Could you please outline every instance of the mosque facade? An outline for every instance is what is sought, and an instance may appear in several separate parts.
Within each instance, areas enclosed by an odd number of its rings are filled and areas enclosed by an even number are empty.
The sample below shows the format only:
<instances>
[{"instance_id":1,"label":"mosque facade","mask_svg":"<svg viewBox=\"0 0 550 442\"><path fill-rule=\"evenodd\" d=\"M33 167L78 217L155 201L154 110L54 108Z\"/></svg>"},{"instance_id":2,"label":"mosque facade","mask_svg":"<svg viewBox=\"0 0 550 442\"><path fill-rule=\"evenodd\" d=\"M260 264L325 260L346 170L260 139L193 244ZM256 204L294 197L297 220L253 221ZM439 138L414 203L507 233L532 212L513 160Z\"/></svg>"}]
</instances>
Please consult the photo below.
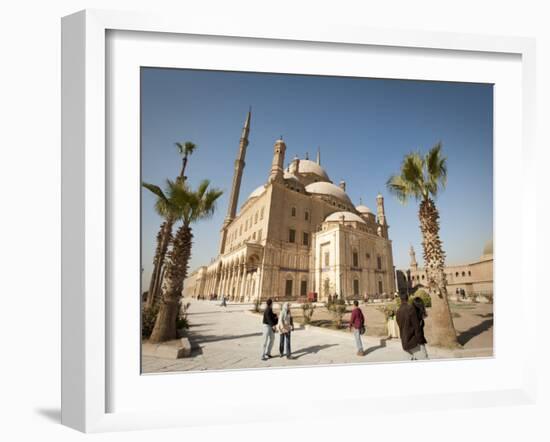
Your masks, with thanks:
<instances>
[{"instance_id":1,"label":"mosque facade","mask_svg":"<svg viewBox=\"0 0 550 442\"><path fill-rule=\"evenodd\" d=\"M451 299L460 299L464 296L470 297L474 296L491 297L494 295L493 290L493 241L489 240L485 244L480 257L478 259L463 264L446 266L444 270L447 282L447 291ZM399 292L411 291L427 286L427 274L425 268L418 265L414 249L411 245L409 253L410 259L409 269L404 270L397 270L396 276Z\"/></svg>"},{"instance_id":2,"label":"mosque facade","mask_svg":"<svg viewBox=\"0 0 550 442\"><path fill-rule=\"evenodd\" d=\"M376 197L376 214L363 204L355 206L346 192L346 184L343 180L337 185L331 181L327 172L322 166L319 151L316 160L293 158L285 168L286 143L281 139L275 141L271 166L266 169L266 181L249 195L237 211L239 195L250 131L251 115L249 111L244 125L234 166L234 173L226 217L220 231L219 254L209 263L194 270L185 281L183 295L191 297L223 296L237 302L252 302L258 299L302 299L315 292L319 301L324 301L330 296L357 298L394 293L396 289L391 240L388 235L389 227L382 194Z\"/></svg>"}]
</instances>

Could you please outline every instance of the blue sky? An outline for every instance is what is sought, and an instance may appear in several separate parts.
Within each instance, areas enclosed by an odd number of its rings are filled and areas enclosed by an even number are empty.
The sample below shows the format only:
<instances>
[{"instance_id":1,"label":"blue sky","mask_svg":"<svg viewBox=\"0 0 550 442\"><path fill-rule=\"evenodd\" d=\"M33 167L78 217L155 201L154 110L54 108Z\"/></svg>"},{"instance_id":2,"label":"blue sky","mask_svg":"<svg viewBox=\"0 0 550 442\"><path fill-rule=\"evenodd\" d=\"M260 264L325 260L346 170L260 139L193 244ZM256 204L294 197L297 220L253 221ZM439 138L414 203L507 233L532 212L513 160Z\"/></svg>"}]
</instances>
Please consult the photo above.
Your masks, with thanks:
<instances>
[{"instance_id":1,"label":"blue sky","mask_svg":"<svg viewBox=\"0 0 550 442\"><path fill-rule=\"evenodd\" d=\"M407 268L409 260L408 249L412 243L421 261L420 235L416 203L412 201L405 207L386 191L385 184L390 175L398 172L403 156L410 151L426 151L439 141L443 142L443 153L448 159L448 185L435 202L440 210L441 234L448 264L457 264L478 259L486 240L492 237L493 213L493 86L488 84L479 84L249 73L148 68L142 68L141 86L142 144L142 180L161 185L178 174L182 162L173 143L191 140L199 146L190 159L187 174L193 186L206 177L225 192L219 202L215 216L194 226L194 244L190 270L209 261L217 254L220 228L226 212L235 158L242 127L248 108L252 105L252 121L239 206L254 189L265 182L269 173L274 141L282 134L287 145L286 164L296 155L303 158L307 152L314 159L317 148L321 148L321 162L333 182L346 181L348 195L357 206L360 199L375 212L375 195L380 191L384 196L396 268ZM143 283L148 284L156 237L161 221L154 211L154 196L142 189L142 249Z\"/></svg>"}]
</instances>

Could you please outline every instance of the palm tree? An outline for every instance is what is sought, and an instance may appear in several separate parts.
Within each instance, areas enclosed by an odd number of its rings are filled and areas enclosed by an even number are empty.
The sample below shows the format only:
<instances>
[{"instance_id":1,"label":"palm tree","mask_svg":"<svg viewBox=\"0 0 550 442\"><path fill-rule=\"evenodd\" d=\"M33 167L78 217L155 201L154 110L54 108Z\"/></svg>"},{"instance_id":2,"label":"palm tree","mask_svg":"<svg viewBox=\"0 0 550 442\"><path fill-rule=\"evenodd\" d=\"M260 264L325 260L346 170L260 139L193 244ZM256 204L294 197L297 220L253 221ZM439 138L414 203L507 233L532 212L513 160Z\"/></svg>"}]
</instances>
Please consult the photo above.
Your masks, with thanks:
<instances>
[{"instance_id":1,"label":"palm tree","mask_svg":"<svg viewBox=\"0 0 550 442\"><path fill-rule=\"evenodd\" d=\"M185 170L188 162L188 156L192 154L196 148L195 144L187 140L185 143L176 142L175 144L180 154L183 156L182 161L182 167L180 173L179 178L184 181L186 180L185 174Z\"/></svg>"},{"instance_id":2,"label":"palm tree","mask_svg":"<svg viewBox=\"0 0 550 442\"><path fill-rule=\"evenodd\" d=\"M439 235L439 213L434 201L439 191L445 187L447 179L447 163L441 152L442 146L438 142L424 157L419 153L410 153L405 156L398 175L391 176L387 182L387 188L404 205L411 197L420 202L418 216L419 216L423 250L429 292L432 299L431 317L431 344L454 348L458 345L455 330L447 297L446 278L444 270L445 264L445 255Z\"/></svg>"},{"instance_id":3,"label":"palm tree","mask_svg":"<svg viewBox=\"0 0 550 442\"><path fill-rule=\"evenodd\" d=\"M157 212L164 220L160 227L157 237L157 246L155 253L153 264L153 269L146 301L145 306L148 310L152 307L158 298L164 273L164 264L166 253L172 239L172 229L174 220L170 213L166 198L159 187L145 183L142 185L156 195L158 199L155 208ZM182 166L180 173L177 179L184 181L186 178L184 174L188 161L188 156L192 154L197 146L193 143L188 141L184 143L175 143L180 154L183 155Z\"/></svg>"},{"instance_id":4,"label":"palm tree","mask_svg":"<svg viewBox=\"0 0 550 442\"><path fill-rule=\"evenodd\" d=\"M168 248L172 239L172 229L177 217L177 212L170 202L159 187L155 185L147 183L142 183L143 187L147 189L157 196L157 200L155 204L155 210L164 219L157 235L157 245L153 262L153 268L148 292L145 304L146 309L150 309L156 301L161 278L163 265Z\"/></svg>"},{"instance_id":5,"label":"palm tree","mask_svg":"<svg viewBox=\"0 0 550 442\"><path fill-rule=\"evenodd\" d=\"M150 339L152 343L162 342L176 338L176 324L183 285L188 269L193 237L191 225L201 220L211 217L214 213L216 200L222 195L222 191L218 189L209 189L210 181L204 180L200 183L196 191L191 190L181 179L174 182L169 180L167 188L167 200L175 207L182 222L173 239L172 249L168 252L165 267L165 273L162 288L162 295L159 312Z\"/></svg>"}]
</instances>

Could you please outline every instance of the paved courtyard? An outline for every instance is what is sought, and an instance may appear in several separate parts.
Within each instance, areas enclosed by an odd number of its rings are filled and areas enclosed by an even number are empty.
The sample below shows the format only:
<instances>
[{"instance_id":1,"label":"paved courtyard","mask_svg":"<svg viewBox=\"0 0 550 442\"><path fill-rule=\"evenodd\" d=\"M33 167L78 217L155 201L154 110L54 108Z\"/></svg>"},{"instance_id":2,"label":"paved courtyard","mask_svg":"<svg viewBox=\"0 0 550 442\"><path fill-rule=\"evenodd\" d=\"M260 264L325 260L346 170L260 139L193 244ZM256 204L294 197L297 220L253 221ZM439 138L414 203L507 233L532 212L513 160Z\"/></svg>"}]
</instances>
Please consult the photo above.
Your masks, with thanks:
<instances>
[{"instance_id":1,"label":"paved courtyard","mask_svg":"<svg viewBox=\"0 0 550 442\"><path fill-rule=\"evenodd\" d=\"M143 373L236 369L353 363L400 361L409 360L402 350L400 340L371 336L363 337L363 345L366 355L362 357L357 356L352 333L333 330L324 330L314 327L297 327L291 336L294 360L276 357L265 362L260 359L262 337L261 316L250 312L252 304L230 304L225 308L219 306L219 302L190 300L189 318L190 326L188 336L194 348L191 357L173 360L144 356L142 362ZM474 356L471 352L464 350L451 351L427 346L430 359ZM272 354L278 356L279 335L276 339Z\"/></svg>"}]
</instances>

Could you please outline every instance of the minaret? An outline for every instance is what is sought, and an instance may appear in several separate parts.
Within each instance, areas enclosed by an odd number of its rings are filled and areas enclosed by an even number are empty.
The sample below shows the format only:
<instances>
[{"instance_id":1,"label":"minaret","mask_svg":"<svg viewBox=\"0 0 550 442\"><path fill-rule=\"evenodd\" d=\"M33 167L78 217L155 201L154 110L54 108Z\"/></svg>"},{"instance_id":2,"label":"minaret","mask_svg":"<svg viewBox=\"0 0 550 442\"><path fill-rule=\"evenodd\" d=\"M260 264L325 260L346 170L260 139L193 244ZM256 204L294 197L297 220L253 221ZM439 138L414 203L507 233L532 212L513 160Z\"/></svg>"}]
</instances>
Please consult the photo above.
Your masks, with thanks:
<instances>
[{"instance_id":1,"label":"minaret","mask_svg":"<svg viewBox=\"0 0 550 442\"><path fill-rule=\"evenodd\" d=\"M387 226L384 208L384 200L383 196L379 193L376 198L377 202L377 211L378 223L383 226Z\"/></svg>"},{"instance_id":2,"label":"minaret","mask_svg":"<svg viewBox=\"0 0 550 442\"><path fill-rule=\"evenodd\" d=\"M418 265L417 263L414 249L412 245L410 245L409 256L410 254L410 266L411 270L417 270Z\"/></svg>"},{"instance_id":3,"label":"minaret","mask_svg":"<svg viewBox=\"0 0 550 442\"><path fill-rule=\"evenodd\" d=\"M317 157L316 161L319 166L321 164L320 155L320 147L318 147L317 153Z\"/></svg>"},{"instance_id":4,"label":"minaret","mask_svg":"<svg viewBox=\"0 0 550 442\"><path fill-rule=\"evenodd\" d=\"M284 177L284 169L283 169L286 146L281 136L275 143L274 148L274 152L269 180L269 182L282 182Z\"/></svg>"},{"instance_id":5,"label":"minaret","mask_svg":"<svg viewBox=\"0 0 550 442\"><path fill-rule=\"evenodd\" d=\"M384 207L384 200L383 196L379 193L376 198L377 202L377 219L379 226L378 232L380 237L381 236L385 238L388 238L388 227Z\"/></svg>"},{"instance_id":6,"label":"minaret","mask_svg":"<svg viewBox=\"0 0 550 442\"><path fill-rule=\"evenodd\" d=\"M234 173L229 201L227 214L222 229L222 235L220 247L220 253L224 253L227 231L227 227L235 217L237 208L243 171L245 166L245 162L246 150L249 143L248 138L250 130L251 113L251 109L249 109L242 131L239 146L238 154L234 164Z\"/></svg>"}]
</instances>

